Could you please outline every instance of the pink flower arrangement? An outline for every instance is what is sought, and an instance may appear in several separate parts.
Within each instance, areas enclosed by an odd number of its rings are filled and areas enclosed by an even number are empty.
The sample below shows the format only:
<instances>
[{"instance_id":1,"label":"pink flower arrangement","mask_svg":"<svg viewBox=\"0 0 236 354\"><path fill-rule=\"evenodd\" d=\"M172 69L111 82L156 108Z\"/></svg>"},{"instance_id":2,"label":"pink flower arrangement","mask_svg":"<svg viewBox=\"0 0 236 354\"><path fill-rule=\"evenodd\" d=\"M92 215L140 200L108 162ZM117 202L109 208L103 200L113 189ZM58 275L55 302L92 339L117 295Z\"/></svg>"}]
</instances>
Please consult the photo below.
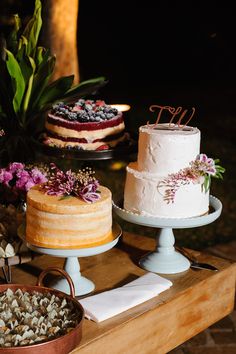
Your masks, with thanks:
<instances>
[{"instance_id":1,"label":"pink flower arrangement","mask_svg":"<svg viewBox=\"0 0 236 354\"><path fill-rule=\"evenodd\" d=\"M70 195L78 197L87 202L94 202L101 198L98 190L99 184L98 180L93 177L94 172L89 168L84 169L78 171L78 173L73 172L70 170L64 172L58 168L55 164L51 164L51 173L49 178L47 182L43 185L43 189L48 195L52 195L61 196L62 198L70 196Z\"/></svg>"},{"instance_id":2,"label":"pink flower arrangement","mask_svg":"<svg viewBox=\"0 0 236 354\"><path fill-rule=\"evenodd\" d=\"M190 162L190 166L183 169L176 173L171 174L158 184L158 189L165 188L164 196L164 200L168 203L174 203L176 193L180 187L186 185L191 184L201 184L206 193L210 189L211 177L223 179L224 168L217 164L220 161L217 159L215 160L211 158L208 158L206 154L199 154L194 161Z\"/></svg>"},{"instance_id":3,"label":"pink flower arrangement","mask_svg":"<svg viewBox=\"0 0 236 354\"><path fill-rule=\"evenodd\" d=\"M11 203L16 204L25 201L27 191L35 185L38 184L45 183L47 180L46 174L36 167L31 167L33 168L28 167L24 164L19 162L14 162L9 164L6 168L0 168L0 180L1 200L0 198L1 203L7 204Z\"/></svg>"}]
</instances>

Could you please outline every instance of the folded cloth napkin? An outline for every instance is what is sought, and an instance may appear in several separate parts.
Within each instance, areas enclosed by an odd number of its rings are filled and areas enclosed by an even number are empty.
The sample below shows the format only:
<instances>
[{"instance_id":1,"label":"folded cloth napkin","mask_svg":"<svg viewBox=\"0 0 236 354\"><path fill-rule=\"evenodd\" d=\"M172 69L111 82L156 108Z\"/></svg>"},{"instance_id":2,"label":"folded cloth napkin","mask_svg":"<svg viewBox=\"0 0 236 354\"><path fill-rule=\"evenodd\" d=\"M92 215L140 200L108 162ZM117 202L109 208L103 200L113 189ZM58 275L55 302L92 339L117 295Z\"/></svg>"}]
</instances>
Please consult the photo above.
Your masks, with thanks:
<instances>
[{"instance_id":1,"label":"folded cloth napkin","mask_svg":"<svg viewBox=\"0 0 236 354\"><path fill-rule=\"evenodd\" d=\"M152 298L156 296L167 289L172 286L172 282L154 273L149 272L133 281L121 287L117 288L94 295L80 300L80 302L83 307L85 311L85 317L96 322L100 322L105 320L127 310Z\"/></svg>"}]
</instances>

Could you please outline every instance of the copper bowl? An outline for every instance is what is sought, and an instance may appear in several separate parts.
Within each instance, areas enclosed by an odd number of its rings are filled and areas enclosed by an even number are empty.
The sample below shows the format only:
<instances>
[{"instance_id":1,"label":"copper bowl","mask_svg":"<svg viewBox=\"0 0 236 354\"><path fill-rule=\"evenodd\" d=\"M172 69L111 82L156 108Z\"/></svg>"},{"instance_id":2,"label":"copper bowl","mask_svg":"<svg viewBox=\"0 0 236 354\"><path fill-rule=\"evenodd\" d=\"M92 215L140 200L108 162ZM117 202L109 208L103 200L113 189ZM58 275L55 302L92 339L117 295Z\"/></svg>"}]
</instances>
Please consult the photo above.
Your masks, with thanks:
<instances>
[{"instance_id":1,"label":"copper bowl","mask_svg":"<svg viewBox=\"0 0 236 354\"><path fill-rule=\"evenodd\" d=\"M65 298L73 303L75 307L78 311L80 315L77 326L72 330L68 333L57 338L44 342L38 344L34 344L26 346L8 347L0 347L0 353L9 354L29 354L67 354L71 351L78 345L81 340L82 334L82 323L84 316L84 310L83 308L76 299L75 296L74 284L70 276L63 270L58 268L53 267L49 267L41 272L38 278L35 286L20 284L6 284L0 285L0 292L2 292L9 288L14 291L18 289L29 292L37 291L43 293L50 293L55 295L61 298ZM70 296L60 291L42 286L42 281L46 274L51 271L56 271L62 274L67 280L69 284L70 290Z\"/></svg>"}]
</instances>

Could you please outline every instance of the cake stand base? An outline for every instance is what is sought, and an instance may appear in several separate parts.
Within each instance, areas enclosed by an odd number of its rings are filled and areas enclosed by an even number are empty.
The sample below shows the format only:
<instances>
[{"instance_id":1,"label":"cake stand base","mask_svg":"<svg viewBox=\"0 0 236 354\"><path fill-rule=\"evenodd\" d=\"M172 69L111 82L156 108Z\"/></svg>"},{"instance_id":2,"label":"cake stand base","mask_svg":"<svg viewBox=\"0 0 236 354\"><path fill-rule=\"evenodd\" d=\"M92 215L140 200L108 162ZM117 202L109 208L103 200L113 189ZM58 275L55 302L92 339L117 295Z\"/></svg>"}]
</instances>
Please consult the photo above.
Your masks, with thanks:
<instances>
[{"instance_id":1,"label":"cake stand base","mask_svg":"<svg viewBox=\"0 0 236 354\"><path fill-rule=\"evenodd\" d=\"M175 240L172 228L162 228L158 233L157 238L157 242L158 246L156 251L149 253L140 259L139 263L140 267L144 268L146 270L153 272L164 274L173 274L183 272L190 268L190 263L188 259L181 254L175 250L174 246Z\"/></svg>"},{"instance_id":2,"label":"cake stand base","mask_svg":"<svg viewBox=\"0 0 236 354\"><path fill-rule=\"evenodd\" d=\"M77 296L81 296L87 294L91 292L95 289L95 285L92 281L81 275L80 269L80 265L77 257L69 257L64 260L65 261L63 269L70 275L74 284L76 297ZM68 281L64 278L60 278L62 279L56 279L48 282L49 287L53 288L68 294L70 293L70 289L68 283Z\"/></svg>"}]
</instances>

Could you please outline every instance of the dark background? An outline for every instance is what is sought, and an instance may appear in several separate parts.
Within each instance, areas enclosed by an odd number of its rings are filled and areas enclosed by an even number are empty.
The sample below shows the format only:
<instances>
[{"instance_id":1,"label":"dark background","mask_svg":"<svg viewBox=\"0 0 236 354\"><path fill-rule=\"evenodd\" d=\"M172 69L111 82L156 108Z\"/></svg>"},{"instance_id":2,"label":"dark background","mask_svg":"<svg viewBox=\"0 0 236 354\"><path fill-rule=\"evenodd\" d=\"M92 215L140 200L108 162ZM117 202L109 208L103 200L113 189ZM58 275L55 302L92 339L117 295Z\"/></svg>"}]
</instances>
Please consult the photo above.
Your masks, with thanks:
<instances>
[{"instance_id":1,"label":"dark background","mask_svg":"<svg viewBox=\"0 0 236 354\"><path fill-rule=\"evenodd\" d=\"M171 96L176 95L181 97L181 92L189 96L198 92L198 96L205 93L209 96L210 101L218 98L217 93L222 95L222 106L225 102L230 106L226 96L236 89L236 39L235 12L231 1L218 2L214 1L175 1L171 0L159 1L148 1L121 0L117 2L106 0L97 1L79 0L78 31L78 50L81 81L92 77L104 76L110 81L100 94L109 100L134 101L142 101L144 105L154 99L154 103L167 104L176 100ZM34 7L34 0L0 0L0 30L7 30L7 16L12 13L18 13L21 17L26 19L32 14ZM221 103L216 99L215 103L218 108ZM46 7L46 1L42 0L42 5Z\"/></svg>"},{"instance_id":2,"label":"dark background","mask_svg":"<svg viewBox=\"0 0 236 354\"><path fill-rule=\"evenodd\" d=\"M226 94L226 90L235 88L236 70L235 39L235 13L230 2L201 1L126 1L122 0L118 2L108 1L92 1L81 0L80 5L78 27L78 49L81 79L102 75L109 79L109 83L104 92L107 98L120 100L141 99L144 104L149 101L147 94L153 99L158 99L155 92L161 95L160 99L165 99L165 104L172 100L171 95L180 91L203 91L208 93L210 99L214 99L214 95L218 91Z\"/></svg>"}]
</instances>

